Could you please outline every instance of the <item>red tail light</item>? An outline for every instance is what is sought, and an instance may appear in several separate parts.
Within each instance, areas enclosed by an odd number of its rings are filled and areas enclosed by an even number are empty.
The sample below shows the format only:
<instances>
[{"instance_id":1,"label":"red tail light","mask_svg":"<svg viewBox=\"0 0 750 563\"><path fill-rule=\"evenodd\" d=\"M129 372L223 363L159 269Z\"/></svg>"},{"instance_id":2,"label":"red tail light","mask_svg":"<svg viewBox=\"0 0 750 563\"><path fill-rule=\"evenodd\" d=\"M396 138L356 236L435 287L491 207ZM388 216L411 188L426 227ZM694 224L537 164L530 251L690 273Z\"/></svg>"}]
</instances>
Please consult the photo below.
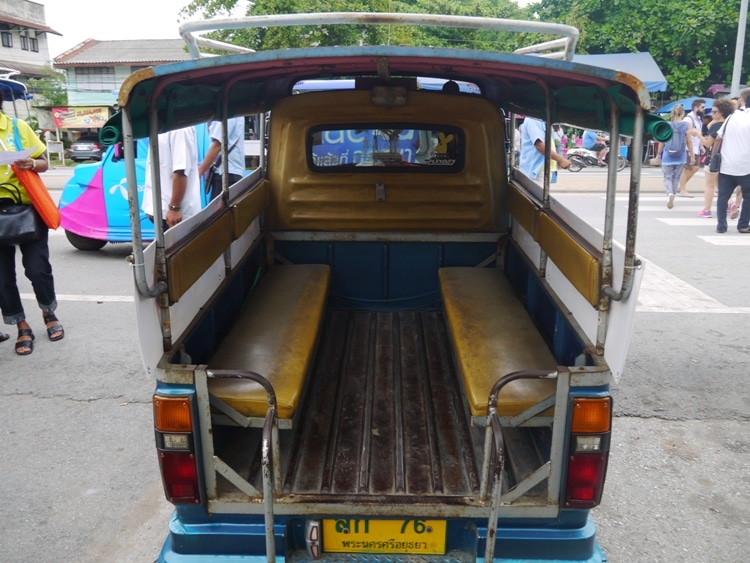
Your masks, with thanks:
<instances>
[{"instance_id":1,"label":"red tail light","mask_svg":"<svg viewBox=\"0 0 750 563\"><path fill-rule=\"evenodd\" d=\"M175 504L198 504L202 501L199 477L194 448L191 399L187 397L154 395L153 399L156 442L166 499Z\"/></svg>"},{"instance_id":2,"label":"red tail light","mask_svg":"<svg viewBox=\"0 0 750 563\"><path fill-rule=\"evenodd\" d=\"M572 405L570 449L564 500L565 506L571 508L591 508L600 504L606 473L611 430L612 404L611 397L601 397L587 398L579 397L573 399Z\"/></svg>"},{"instance_id":3,"label":"red tail light","mask_svg":"<svg viewBox=\"0 0 750 563\"><path fill-rule=\"evenodd\" d=\"M195 457L192 452L162 452L158 454L166 498L174 504L200 504L200 491Z\"/></svg>"},{"instance_id":4,"label":"red tail light","mask_svg":"<svg viewBox=\"0 0 750 563\"><path fill-rule=\"evenodd\" d=\"M570 456L568 466L568 474L565 497L565 506L572 508L590 508L600 504L606 472L608 457L608 453L589 454L585 453L578 453Z\"/></svg>"}]
</instances>

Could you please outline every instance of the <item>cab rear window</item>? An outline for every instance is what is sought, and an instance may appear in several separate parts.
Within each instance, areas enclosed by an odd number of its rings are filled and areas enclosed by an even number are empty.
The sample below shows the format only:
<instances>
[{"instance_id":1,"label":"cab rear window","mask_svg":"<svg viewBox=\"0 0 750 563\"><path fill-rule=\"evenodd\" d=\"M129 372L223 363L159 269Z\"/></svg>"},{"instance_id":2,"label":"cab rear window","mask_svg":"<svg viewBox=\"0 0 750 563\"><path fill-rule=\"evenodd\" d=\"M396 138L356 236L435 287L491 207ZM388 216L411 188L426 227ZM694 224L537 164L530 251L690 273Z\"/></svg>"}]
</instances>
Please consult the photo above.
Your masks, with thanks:
<instances>
[{"instance_id":1,"label":"cab rear window","mask_svg":"<svg viewBox=\"0 0 750 563\"><path fill-rule=\"evenodd\" d=\"M306 145L308 164L312 170L324 172L365 172L375 170L379 172L459 172L464 166L465 145L463 132L456 127L436 125L390 124L364 124L355 126L319 126L309 131Z\"/></svg>"}]
</instances>

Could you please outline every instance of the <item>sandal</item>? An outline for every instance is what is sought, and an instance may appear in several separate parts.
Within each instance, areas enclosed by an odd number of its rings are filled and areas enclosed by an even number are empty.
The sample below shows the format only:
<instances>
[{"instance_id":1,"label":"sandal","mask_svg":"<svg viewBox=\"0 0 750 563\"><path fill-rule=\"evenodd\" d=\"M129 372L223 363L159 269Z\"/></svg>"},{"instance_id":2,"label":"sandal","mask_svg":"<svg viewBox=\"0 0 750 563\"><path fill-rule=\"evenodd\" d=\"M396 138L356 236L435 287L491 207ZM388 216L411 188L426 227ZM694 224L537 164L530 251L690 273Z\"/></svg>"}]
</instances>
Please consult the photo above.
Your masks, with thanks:
<instances>
[{"instance_id":1,"label":"sandal","mask_svg":"<svg viewBox=\"0 0 750 563\"><path fill-rule=\"evenodd\" d=\"M28 340L17 340L15 346L15 350L16 354L23 356L31 354L33 351L34 346L34 342L35 337L31 329L18 329L18 338L27 337L31 338Z\"/></svg>"},{"instance_id":2,"label":"sandal","mask_svg":"<svg viewBox=\"0 0 750 563\"><path fill-rule=\"evenodd\" d=\"M0 342L3 342L9 339L10 337L8 334L0 332Z\"/></svg>"},{"instance_id":3,"label":"sandal","mask_svg":"<svg viewBox=\"0 0 750 563\"><path fill-rule=\"evenodd\" d=\"M65 333L63 327L59 322L57 318L54 313L50 313L43 315L44 323L48 325L52 322L58 323L53 326L47 326L47 330L48 336L50 341L58 341L63 339Z\"/></svg>"}]
</instances>

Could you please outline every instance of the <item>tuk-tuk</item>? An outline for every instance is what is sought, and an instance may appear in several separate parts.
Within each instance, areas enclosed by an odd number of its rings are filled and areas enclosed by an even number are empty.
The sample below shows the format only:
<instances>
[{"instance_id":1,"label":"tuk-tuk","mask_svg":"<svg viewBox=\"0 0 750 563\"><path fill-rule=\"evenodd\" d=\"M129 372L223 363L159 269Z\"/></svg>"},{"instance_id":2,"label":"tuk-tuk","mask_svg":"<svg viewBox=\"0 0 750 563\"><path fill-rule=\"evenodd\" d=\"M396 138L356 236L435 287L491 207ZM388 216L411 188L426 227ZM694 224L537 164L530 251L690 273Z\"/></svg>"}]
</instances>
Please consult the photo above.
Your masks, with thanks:
<instances>
[{"instance_id":1,"label":"tuk-tuk","mask_svg":"<svg viewBox=\"0 0 750 563\"><path fill-rule=\"evenodd\" d=\"M213 557L226 561L605 561L589 511L601 502L612 441L610 383L623 369L642 271L635 249L642 149L645 137L669 138L669 125L649 113L650 97L642 82L624 73L570 62L579 32L559 24L417 14L323 13L238 18L184 23L180 29L195 60L136 71L124 84L118 100L122 112L113 123L122 130L134 244L133 268L138 330L144 370L156 380L153 400L156 449L166 497L175 507L160 561L190 561ZM259 168L224 191L198 214L165 231L157 228L153 242L142 249L134 145L146 137L158 163L157 134L211 119L226 120L237 115L257 115L262 126ZM610 132L615 153L620 135L633 136L625 245L613 241L617 171L614 159L601 185L607 199L603 232L594 229L552 197L549 163L538 183L512 165L515 114ZM229 55L201 57L203 30L334 24L357 25L426 25L562 35L560 39L514 53L403 46L322 47L254 52L233 46ZM310 80L329 80L325 88L299 86ZM546 129L546 163L551 146L549 125ZM451 81L473 87L441 87Z\"/></svg>"}]
</instances>

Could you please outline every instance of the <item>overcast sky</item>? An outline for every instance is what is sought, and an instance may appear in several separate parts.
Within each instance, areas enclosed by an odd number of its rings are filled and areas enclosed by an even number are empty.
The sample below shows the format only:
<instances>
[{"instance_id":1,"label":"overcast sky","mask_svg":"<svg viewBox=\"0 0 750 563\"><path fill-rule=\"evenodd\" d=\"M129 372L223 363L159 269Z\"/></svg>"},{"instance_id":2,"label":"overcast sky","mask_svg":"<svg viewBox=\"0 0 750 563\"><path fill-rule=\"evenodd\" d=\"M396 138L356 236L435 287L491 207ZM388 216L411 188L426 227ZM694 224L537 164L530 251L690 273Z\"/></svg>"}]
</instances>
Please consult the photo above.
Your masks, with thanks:
<instances>
[{"instance_id":1,"label":"overcast sky","mask_svg":"<svg viewBox=\"0 0 750 563\"><path fill-rule=\"evenodd\" d=\"M50 57L54 58L88 38L103 40L144 39L179 38L179 13L182 8L189 4L191 0L35 0L45 6L46 25L63 35L48 34Z\"/></svg>"}]
</instances>

